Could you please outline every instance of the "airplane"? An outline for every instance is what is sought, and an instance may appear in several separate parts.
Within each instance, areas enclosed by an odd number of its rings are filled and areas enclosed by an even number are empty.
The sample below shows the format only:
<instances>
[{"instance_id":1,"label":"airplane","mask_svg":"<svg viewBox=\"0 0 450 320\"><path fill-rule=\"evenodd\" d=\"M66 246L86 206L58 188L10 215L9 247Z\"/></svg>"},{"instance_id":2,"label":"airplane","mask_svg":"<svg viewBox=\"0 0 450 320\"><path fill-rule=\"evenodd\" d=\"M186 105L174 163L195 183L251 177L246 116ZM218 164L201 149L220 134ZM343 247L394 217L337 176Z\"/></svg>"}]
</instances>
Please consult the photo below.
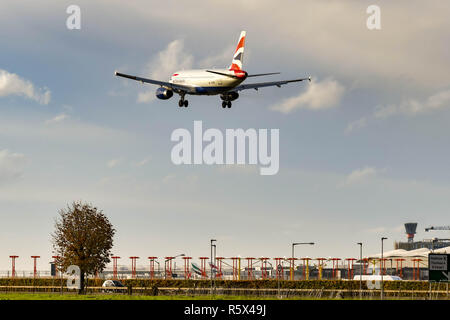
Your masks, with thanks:
<instances>
[{"instance_id":1,"label":"airplane","mask_svg":"<svg viewBox=\"0 0 450 320\"><path fill-rule=\"evenodd\" d=\"M215 95L219 94L222 101L222 108L231 108L231 101L236 100L239 96L239 91L250 89L257 90L262 87L276 86L280 87L285 84L307 80L311 81L311 77L287 80L245 84L240 84L248 78L278 74L281 72L276 72L256 74L249 74L242 69L243 65L243 59L246 31L242 31L231 64L228 69L201 69L176 71L167 82L120 73L115 70L115 75L145 83L161 86L156 91L156 97L163 100L170 99L175 93L180 95L179 107L188 107L188 102L185 98L186 94L193 95Z\"/></svg>"}]
</instances>

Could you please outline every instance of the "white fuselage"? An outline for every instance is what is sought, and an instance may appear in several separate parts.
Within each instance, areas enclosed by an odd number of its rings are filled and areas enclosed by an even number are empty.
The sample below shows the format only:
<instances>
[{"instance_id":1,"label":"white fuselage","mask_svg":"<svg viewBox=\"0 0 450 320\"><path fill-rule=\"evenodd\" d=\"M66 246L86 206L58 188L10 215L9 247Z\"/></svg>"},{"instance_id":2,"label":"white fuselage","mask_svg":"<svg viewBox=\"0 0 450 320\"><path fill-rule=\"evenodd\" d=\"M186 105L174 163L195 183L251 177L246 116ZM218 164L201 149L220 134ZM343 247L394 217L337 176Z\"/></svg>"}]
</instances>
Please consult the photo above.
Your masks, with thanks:
<instances>
[{"instance_id":1,"label":"white fuselage","mask_svg":"<svg viewBox=\"0 0 450 320\"><path fill-rule=\"evenodd\" d=\"M245 80L246 76L239 74L240 78L235 78L209 72L205 69L197 69L193 70L188 70L178 71L173 74L168 82L185 86L189 88L188 94L203 95L214 95L226 92L231 90ZM228 74L235 76L235 71L226 69L207 69L211 71Z\"/></svg>"}]
</instances>

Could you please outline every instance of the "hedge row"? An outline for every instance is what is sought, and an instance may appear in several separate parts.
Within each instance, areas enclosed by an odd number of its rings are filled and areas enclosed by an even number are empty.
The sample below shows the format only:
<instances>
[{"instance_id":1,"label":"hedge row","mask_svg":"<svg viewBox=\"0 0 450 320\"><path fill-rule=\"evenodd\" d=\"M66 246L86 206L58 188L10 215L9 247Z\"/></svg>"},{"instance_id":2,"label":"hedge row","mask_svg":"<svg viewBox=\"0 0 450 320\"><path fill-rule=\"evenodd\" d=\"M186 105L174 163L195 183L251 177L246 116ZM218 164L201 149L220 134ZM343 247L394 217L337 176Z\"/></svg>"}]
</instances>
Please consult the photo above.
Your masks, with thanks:
<instances>
[{"instance_id":1,"label":"hedge row","mask_svg":"<svg viewBox=\"0 0 450 320\"><path fill-rule=\"evenodd\" d=\"M336 289L359 290L359 281L327 280L305 280L293 281L281 280L279 283L281 289ZM161 287L184 288L207 288L211 286L211 280L167 280L159 279L155 280L143 279L125 279L120 281L126 286L139 287ZM278 288L278 280L242 280L238 281L224 280L215 280L215 286L223 288L266 289L274 289ZM29 278L0 278L0 286L58 286L62 283L60 279L48 278L41 278L37 279ZM384 286L385 290L428 290L430 283L423 281L386 281ZM99 279L87 279L87 286L97 287L102 285L103 280ZM363 281L363 289L367 289L366 281ZM64 286L66 280L63 280Z\"/></svg>"}]
</instances>

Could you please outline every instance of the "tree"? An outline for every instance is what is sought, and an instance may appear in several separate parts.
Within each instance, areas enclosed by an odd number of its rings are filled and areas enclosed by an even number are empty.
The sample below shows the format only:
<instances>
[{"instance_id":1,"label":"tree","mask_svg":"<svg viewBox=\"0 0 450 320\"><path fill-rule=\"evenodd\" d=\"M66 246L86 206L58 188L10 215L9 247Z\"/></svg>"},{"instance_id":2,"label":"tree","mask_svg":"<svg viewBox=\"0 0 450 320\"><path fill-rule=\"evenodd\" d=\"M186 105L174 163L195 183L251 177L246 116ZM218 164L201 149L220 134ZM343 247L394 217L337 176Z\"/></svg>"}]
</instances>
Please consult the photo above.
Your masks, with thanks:
<instances>
[{"instance_id":1,"label":"tree","mask_svg":"<svg viewBox=\"0 0 450 320\"><path fill-rule=\"evenodd\" d=\"M105 266L110 262L111 251L115 230L112 225L102 211L89 204L80 201L74 202L65 209L59 210L59 216L55 221L55 230L52 236L52 240L54 252L58 257L56 262L64 272L71 265L77 265L80 269L80 282L81 288L79 293L83 293L85 285L85 277L104 270Z\"/></svg>"}]
</instances>

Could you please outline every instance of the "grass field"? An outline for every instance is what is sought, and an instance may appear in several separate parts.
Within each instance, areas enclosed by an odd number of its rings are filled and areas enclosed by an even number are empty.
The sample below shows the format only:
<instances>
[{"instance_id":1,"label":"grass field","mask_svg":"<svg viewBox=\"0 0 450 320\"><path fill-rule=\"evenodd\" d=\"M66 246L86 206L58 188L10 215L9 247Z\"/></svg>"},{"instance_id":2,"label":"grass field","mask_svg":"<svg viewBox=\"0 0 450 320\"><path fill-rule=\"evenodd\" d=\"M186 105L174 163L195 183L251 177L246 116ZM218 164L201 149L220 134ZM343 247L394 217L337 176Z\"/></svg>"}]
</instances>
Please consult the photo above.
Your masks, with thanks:
<instances>
[{"instance_id":1,"label":"grass field","mask_svg":"<svg viewBox=\"0 0 450 320\"><path fill-rule=\"evenodd\" d=\"M66 293L65 294L53 293L0 293L0 300L82 300L86 301L93 300L336 300L332 298L322 297L321 298L305 296L287 297L280 299L275 296L264 296L222 295L197 295L193 296L189 295L161 295L157 296L141 295L129 295L107 294L88 294L82 295ZM385 297L386 300L411 300L411 297ZM345 297L338 300L359 300L359 297L352 298L350 297ZM379 298L372 297L370 298L366 297L362 300L378 300ZM415 299L424 300L424 298L417 298Z\"/></svg>"},{"instance_id":2,"label":"grass field","mask_svg":"<svg viewBox=\"0 0 450 320\"><path fill-rule=\"evenodd\" d=\"M147 295L133 295L101 294L88 294L84 295L72 294L63 294L55 293L51 294L45 293L0 293L0 300L277 300L277 297L262 297L248 296L226 295L215 296L207 295L186 296L180 295L149 296ZM298 297L294 298L288 298L288 300L309 300L312 298L303 297Z\"/></svg>"}]
</instances>

